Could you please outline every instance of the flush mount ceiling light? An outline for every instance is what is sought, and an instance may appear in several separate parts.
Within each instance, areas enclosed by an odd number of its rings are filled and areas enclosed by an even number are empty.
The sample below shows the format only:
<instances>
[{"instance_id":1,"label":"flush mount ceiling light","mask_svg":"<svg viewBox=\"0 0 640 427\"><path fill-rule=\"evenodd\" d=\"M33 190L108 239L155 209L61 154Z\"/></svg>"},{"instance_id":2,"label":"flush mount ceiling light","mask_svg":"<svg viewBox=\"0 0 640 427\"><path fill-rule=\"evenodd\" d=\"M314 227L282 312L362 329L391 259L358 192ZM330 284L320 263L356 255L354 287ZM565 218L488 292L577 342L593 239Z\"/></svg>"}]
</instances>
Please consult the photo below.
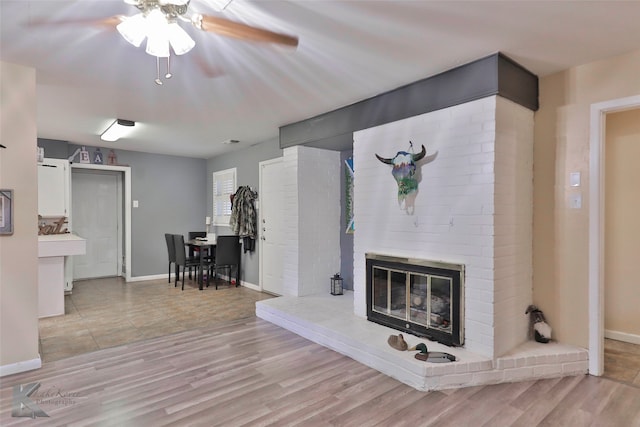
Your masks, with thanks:
<instances>
[{"instance_id":1,"label":"flush mount ceiling light","mask_svg":"<svg viewBox=\"0 0 640 427\"><path fill-rule=\"evenodd\" d=\"M136 123L133 121L121 119L117 119L101 134L100 138L105 141L108 141L112 142L117 140L129 133Z\"/></svg>"},{"instance_id":2,"label":"flush mount ceiling light","mask_svg":"<svg viewBox=\"0 0 640 427\"><path fill-rule=\"evenodd\" d=\"M159 85L163 84L160 75L160 58L166 58L167 68L164 77L169 79L172 75L169 64L171 49L175 55L182 55L188 52L195 46L195 42L180 24L184 22L192 25L199 30L213 33L242 40L271 43L294 47L298 45L298 37L274 32L216 16L203 15L199 13L189 13L188 9L190 0L123 0L126 3L134 6L141 12L132 16L118 16L105 19L104 22L117 22L116 28L126 41L136 47L140 47L144 40L147 40L145 48L146 53L156 58L156 77L155 82ZM232 0L228 0L223 10L230 4Z\"/></svg>"}]
</instances>

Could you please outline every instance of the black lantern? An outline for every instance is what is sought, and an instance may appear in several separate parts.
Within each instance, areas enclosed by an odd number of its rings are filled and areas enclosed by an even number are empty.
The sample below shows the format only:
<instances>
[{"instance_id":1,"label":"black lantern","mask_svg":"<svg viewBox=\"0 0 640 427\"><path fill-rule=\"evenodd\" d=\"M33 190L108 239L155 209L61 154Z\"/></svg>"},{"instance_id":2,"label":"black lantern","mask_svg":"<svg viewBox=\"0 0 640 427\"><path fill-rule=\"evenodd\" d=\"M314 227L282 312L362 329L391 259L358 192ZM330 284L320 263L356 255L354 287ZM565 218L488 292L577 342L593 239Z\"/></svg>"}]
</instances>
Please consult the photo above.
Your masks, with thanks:
<instances>
[{"instance_id":1,"label":"black lantern","mask_svg":"<svg viewBox=\"0 0 640 427\"><path fill-rule=\"evenodd\" d=\"M331 283L331 295L342 295L343 293L343 280L340 276L338 272L330 279Z\"/></svg>"}]
</instances>

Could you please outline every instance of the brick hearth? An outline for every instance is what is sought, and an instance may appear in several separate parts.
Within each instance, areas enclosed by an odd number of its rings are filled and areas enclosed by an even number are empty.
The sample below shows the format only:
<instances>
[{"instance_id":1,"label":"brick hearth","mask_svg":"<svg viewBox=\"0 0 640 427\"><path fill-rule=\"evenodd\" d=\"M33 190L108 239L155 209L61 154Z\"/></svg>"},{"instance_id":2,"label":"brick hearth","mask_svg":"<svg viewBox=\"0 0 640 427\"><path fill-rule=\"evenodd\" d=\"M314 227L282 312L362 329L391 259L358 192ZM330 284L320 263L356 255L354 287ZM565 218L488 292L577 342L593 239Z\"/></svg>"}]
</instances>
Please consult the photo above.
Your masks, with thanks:
<instances>
[{"instance_id":1,"label":"brick hearth","mask_svg":"<svg viewBox=\"0 0 640 427\"><path fill-rule=\"evenodd\" d=\"M495 360L471 352L463 348L453 348L410 335L403 335L410 346L424 341L431 351L445 351L456 356L457 362L438 364L419 361L414 358L415 352L400 352L387 345L388 336L399 332L379 325L353 314L353 292L346 292L341 296L333 296L328 293L299 297L280 297L256 302L257 316L298 334L312 341L332 349L417 389L424 391L556 377L587 374L587 350L553 342L546 344L528 341Z\"/></svg>"}]
</instances>

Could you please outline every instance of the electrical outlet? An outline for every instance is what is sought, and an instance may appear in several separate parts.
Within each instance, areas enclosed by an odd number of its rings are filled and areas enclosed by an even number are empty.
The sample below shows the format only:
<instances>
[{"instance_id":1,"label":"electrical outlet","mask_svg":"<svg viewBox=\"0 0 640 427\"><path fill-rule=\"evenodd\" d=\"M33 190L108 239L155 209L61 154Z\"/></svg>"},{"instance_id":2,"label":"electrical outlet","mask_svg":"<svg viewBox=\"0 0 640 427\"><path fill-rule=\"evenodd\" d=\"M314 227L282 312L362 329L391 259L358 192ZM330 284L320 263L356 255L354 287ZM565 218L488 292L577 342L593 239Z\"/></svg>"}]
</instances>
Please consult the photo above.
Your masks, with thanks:
<instances>
[{"instance_id":1,"label":"electrical outlet","mask_svg":"<svg viewBox=\"0 0 640 427\"><path fill-rule=\"evenodd\" d=\"M572 209L581 209L582 205L582 194L580 193L574 193L576 194L571 194L569 197L569 207Z\"/></svg>"}]
</instances>

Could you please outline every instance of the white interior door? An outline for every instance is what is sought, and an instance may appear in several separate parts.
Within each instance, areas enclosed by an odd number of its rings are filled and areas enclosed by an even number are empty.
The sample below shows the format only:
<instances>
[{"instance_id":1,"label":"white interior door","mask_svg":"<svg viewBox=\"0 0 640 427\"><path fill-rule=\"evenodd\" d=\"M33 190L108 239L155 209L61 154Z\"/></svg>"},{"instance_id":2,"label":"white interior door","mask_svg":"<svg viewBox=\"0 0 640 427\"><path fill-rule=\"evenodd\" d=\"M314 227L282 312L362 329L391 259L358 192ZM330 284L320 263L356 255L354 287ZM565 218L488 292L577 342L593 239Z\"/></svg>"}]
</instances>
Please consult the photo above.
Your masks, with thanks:
<instances>
[{"instance_id":1,"label":"white interior door","mask_svg":"<svg viewBox=\"0 0 640 427\"><path fill-rule=\"evenodd\" d=\"M81 279L118 276L120 271L119 265L121 240L118 236L122 221L121 184L120 174L116 172L81 170L74 169L72 173L72 204L73 232L86 239L86 254L74 257L73 263L74 279Z\"/></svg>"},{"instance_id":2,"label":"white interior door","mask_svg":"<svg viewBox=\"0 0 640 427\"><path fill-rule=\"evenodd\" d=\"M259 231L260 237L259 245L260 253L260 283L263 291L279 295L283 294L284 243L285 229L282 211L284 204L284 197L282 189L283 181L283 165L282 158L260 162L259 167L260 171L259 175L260 185L259 207L260 217Z\"/></svg>"}]
</instances>

